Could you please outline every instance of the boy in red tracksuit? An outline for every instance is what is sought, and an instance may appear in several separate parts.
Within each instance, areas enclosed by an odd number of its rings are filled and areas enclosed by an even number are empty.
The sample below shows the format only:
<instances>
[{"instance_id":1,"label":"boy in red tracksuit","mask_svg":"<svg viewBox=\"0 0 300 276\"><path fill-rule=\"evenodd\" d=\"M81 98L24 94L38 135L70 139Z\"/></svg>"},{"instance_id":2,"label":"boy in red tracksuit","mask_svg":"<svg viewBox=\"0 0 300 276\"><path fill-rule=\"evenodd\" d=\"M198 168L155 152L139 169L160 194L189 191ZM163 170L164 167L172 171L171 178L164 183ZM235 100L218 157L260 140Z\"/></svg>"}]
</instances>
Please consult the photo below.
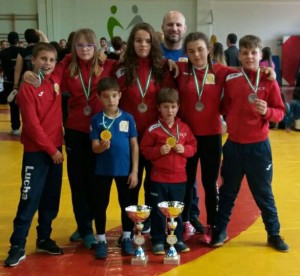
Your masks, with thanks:
<instances>
[{"instance_id":1,"label":"boy in red tracksuit","mask_svg":"<svg viewBox=\"0 0 300 276\"><path fill-rule=\"evenodd\" d=\"M257 205L261 211L262 218L268 235L267 239L268 245L278 250L284 252L288 251L289 247L280 235L280 225L271 184L273 172L271 148L268 136L269 125L269 121L276 122L281 121L284 115L284 105L280 93L280 89L276 81L268 81L266 75L260 73L259 64L262 46L260 38L252 35L247 35L240 39L239 46L239 56L242 66L241 72L232 74L227 76L224 91L224 97L221 108L222 113L226 116L228 138L223 148L223 162L221 170L223 182L220 188L219 201L219 208L216 218L215 229L211 245L215 247L221 246L228 238L226 229L229 222L231 213L240 188L242 179L246 175L249 187Z\"/></svg>"},{"instance_id":2,"label":"boy in red tracksuit","mask_svg":"<svg viewBox=\"0 0 300 276\"><path fill-rule=\"evenodd\" d=\"M178 118L176 117L179 107L179 96L177 90L170 88L163 88L156 94L156 102L160 113L160 117L158 121L150 126L143 136L140 146L141 152L144 154L145 158L150 160L152 164L151 175L151 194L152 198L151 227L151 234L153 246L152 250L154 254L160 255L165 253L164 249L166 222L165 218L157 206L161 201L183 201L184 199L186 184L186 162L187 158L192 156L196 153L197 142L189 127ZM183 226L181 216L178 219L178 225L175 231L178 241L175 245L177 252L188 252L189 248L182 242L182 238Z\"/></svg>"},{"instance_id":3,"label":"boy in red tracksuit","mask_svg":"<svg viewBox=\"0 0 300 276\"><path fill-rule=\"evenodd\" d=\"M21 139L24 149L22 167L22 182L20 199L16 216L13 223L13 232L10 239L11 247L4 265L10 267L18 265L25 257L25 247L28 234L34 214L38 211L37 239L36 244L37 252L44 252L54 255L60 255L64 252L50 237L52 229L52 222L58 214L61 190L62 178L62 163L64 159L61 148L63 142L62 119L60 87L60 79L52 74L55 67L57 55L56 50L51 44L42 42L35 45L32 55L32 63L34 66L34 72L38 74L40 82L38 88L28 83L23 83L17 96L17 101L21 111L22 117L22 128Z\"/></svg>"}]
</instances>

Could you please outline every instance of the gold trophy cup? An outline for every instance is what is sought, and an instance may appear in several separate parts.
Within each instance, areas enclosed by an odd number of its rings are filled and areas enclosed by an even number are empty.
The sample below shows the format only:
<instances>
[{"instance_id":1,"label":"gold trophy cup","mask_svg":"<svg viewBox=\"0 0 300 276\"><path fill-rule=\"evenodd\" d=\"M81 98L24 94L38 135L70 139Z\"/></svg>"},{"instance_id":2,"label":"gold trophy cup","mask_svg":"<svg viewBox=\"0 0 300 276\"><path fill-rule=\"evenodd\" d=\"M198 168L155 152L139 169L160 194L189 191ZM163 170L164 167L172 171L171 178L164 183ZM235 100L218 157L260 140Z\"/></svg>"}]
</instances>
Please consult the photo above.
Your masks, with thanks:
<instances>
[{"instance_id":1,"label":"gold trophy cup","mask_svg":"<svg viewBox=\"0 0 300 276\"><path fill-rule=\"evenodd\" d=\"M177 242L177 238L174 234L174 232L177 226L177 222L175 220L182 212L184 207L184 203L177 201L166 201L159 203L158 206L161 212L169 219L168 224L168 228L170 232L170 233L167 237L167 242L170 246L167 253L164 258L164 264L169 264L176 265L180 264L180 256L177 252L174 246Z\"/></svg>"},{"instance_id":2,"label":"gold trophy cup","mask_svg":"<svg viewBox=\"0 0 300 276\"><path fill-rule=\"evenodd\" d=\"M146 265L148 262L148 256L147 256L141 246L145 243L145 239L141 232L143 228L143 222L146 221L149 216L152 208L146 205L133 205L125 208L126 211L128 216L135 224L136 233L134 237L134 242L137 246L134 257L132 257L131 262L132 265Z\"/></svg>"}]
</instances>

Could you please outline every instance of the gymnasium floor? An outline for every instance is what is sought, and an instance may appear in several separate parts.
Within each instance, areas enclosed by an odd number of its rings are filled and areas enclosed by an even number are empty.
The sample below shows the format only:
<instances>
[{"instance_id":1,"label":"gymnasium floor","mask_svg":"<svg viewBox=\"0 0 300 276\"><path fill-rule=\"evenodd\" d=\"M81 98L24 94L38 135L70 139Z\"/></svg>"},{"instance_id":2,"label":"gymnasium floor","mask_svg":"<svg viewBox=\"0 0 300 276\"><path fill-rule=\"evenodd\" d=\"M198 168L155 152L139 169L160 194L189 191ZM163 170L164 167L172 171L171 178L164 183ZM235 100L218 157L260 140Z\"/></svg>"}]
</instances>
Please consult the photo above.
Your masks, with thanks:
<instances>
[{"instance_id":1,"label":"gymnasium floor","mask_svg":"<svg viewBox=\"0 0 300 276\"><path fill-rule=\"evenodd\" d=\"M250 195L245 180L236 205L229 228L230 239L223 247L216 249L207 248L200 244L198 235L191 236L186 242L191 248L191 252L181 255L181 266L162 265L162 256L154 256L151 252L149 245L149 238L146 234L145 252L149 255L149 266L130 266L130 257L121 257L120 249L114 244L119 234L120 214L116 198L116 191L113 187L108 213L108 221L107 225L108 233L109 255L108 259L104 261L94 259L93 250L85 250L81 243L69 243L69 236L75 228L70 198L70 193L66 173L64 169L63 186L60 210L59 214L53 225L53 232L52 237L58 244L63 246L65 254L61 256L52 256L35 253L35 243L36 235L35 231L36 221L35 216L28 239L26 250L27 258L15 268L5 268L2 264L7 255L9 247L9 238L12 231L12 221L15 215L19 196L22 147L18 139L9 135L10 127L7 105L0 105L0 175L1 179L0 190L0 275L57 275L171 275L292 275L300 275L300 211L300 133L281 130L271 130L270 135L273 150L274 166L274 174L273 187L281 223L281 233L290 246L290 253L279 253L266 245L266 234L258 211ZM199 190L201 199L200 207L203 211L203 192L200 186ZM205 214L201 214L201 221L205 223Z\"/></svg>"}]
</instances>

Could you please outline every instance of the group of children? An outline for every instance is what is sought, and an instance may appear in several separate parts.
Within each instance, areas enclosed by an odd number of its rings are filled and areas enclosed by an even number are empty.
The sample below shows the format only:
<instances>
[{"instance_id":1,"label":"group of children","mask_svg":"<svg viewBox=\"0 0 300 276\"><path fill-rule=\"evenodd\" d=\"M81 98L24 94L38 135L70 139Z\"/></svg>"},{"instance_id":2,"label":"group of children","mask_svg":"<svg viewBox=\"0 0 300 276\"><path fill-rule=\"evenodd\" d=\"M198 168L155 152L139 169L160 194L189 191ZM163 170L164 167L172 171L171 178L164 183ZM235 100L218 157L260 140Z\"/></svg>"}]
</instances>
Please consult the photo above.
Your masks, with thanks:
<instances>
[{"instance_id":1,"label":"group of children","mask_svg":"<svg viewBox=\"0 0 300 276\"><path fill-rule=\"evenodd\" d=\"M97 202L94 215L97 235L97 242L95 246L95 257L101 259L107 258L107 244L105 235L106 213L113 178L117 184L122 221L122 254L127 255L134 255L134 248L131 235L134 225L126 214L125 207L132 204L130 190L138 186L139 149L146 160L151 162L150 186L151 204L151 237L153 245L152 250L154 254L164 254L166 221L156 205L162 201L184 201L188 180L191 188L195 178L194 168L187 177L186 167L187 159L200 152L199 143L211 143L202 139L203 133L194 133L193 128L197 129L197 124L205 124L209 135L219 132L209 128L210 120L193 122L194 126L190 126L187 118L192 114L177 90L172 87L162 87L155 94L157 118L143 131L143 136L139 138L134 116L118 106L124 92L114 77L102 77L97 85L97 97L103 107L101 111L92 117L90 135L92 151L96 154L95 176L98 184L94 192ZM211 215L212 239L208 242L213 247L221 246L228 238L226 230L234 203L240 188L242 178L245 174L253 196L262 213L262 217L267 231L269 245L280 251L286 252L290 249L279 234L280 226L271 186L272 174L272 159L268 133L268 121L281 121L284 114L284 106L281 99L279 86L276 81L270 81L260 72L259 63L262 48L260 38L249 35L240 39L239 55L242 66L241 71L227 75L224 85L224 96L221 102L220 111L226 118L228 133L228 138L223 148L222 183L219 196L219 208ZM39 76L39 85L35 87L29 84L23 84L17 96L17 101L20 106L23 120L21 140L24 146L21 195L18 209L14 224L14 230L10 240L11 246L8 258L3 262L7 266L15 266L25 258L25 244L32 219L37 209L39 213L39 224L37 230L37 250L53 254L63 254L63 250L50 238L52 221L58 212L61 184L63 155L61 151L63 140L62 127L60 78L54 72L56 56L55 48L46 43L40 43L35 46L33 53L34 72ZM204 69L196 66L190 67L190 77L195 79L200 69L204 75L202 84L198 84L196 98L193 112L200 114L204 109L219 108L203 104L206 96L203 92L204 85L213 85L218 82L219 73L208 73L208 63ZM196 64L205 46L198 44L199 39L188 36L191 43L188 49ZM175 233L178 240L174 247L180 252L188 252L190 248L182 241L183 228L180 216ZM141 114L149 108L143 100L136 107ZM89 115L92 107L86 103L82 112ZM143 99L148 91L140 86L140 92ZM91 44L77 44L82 48L91 48ZM215 145L221 143L219 135L216 135ZM159 73L150 71L148 79L153 75ZM217 163L221 153L216 152ZM182 104L184 109L180 111L180 120L178 114ZM192 162L197 164L199 156Z\"/></svg>"}]
</instances>

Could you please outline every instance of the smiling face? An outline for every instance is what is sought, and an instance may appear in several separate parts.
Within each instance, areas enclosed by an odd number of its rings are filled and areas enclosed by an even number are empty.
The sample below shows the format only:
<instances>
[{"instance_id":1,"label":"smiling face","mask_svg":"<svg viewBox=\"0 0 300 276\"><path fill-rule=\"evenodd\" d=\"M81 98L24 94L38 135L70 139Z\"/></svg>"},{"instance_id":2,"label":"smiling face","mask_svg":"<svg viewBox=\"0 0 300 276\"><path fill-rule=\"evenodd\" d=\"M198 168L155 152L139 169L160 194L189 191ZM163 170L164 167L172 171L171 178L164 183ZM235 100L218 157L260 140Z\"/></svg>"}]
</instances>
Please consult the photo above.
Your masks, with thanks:
<instances>
[{"instance_id":1,"label":"smiling face","mask_svg":"<svg viewBox=\"0 0 300 276\"><path fill-rule=\"evenodd\" d=\"M162 26L161 27L164 35L164 39L168 47L169 46L173 46L178 45L178 47L181 47L181 43L184 35L187 29L184 16L179 12L175 11L172 11L165 15Z\"/></svg>"},{"instance_id":2,"label":"smiling face","mask_svg":"<svg viewBox=\"0 0 300 276\"><path fill-rule=\"evenodd\" d=\"M259 65L259 61L260 61L262 57L262 53L260 48L259 47L255 47L251 48L240 47L239 52L239 59L244 69L256 71L258 69Z\"/></svg>"},{"instance_id":3,"label":"smiling face","mask_svg":"<svg viewBox=\"0 0 300 276\"><path fill-rule=\"evenodd\" d=\"M192 64L196 67L201 68L205 67L207 64L207 58L209 53L207 45L204 40L199 39L197 40L188 42L186 46L186 51L188 58Z\"/></svg>"},{"instance_id":4,"label":"smiling face","mask_svg":"<svg viewBox=\"0 0 300 276\"><path fill-rule=\"evenodd\" d=\"M151 38L150 33L144 30L139 30L135 33L134 40L134 50L137 56L141 58L145 58L149 56L151 49Z\"/></svg>"},{"instance_id":5,"label":"smiling face","mask_svg":"<svg viewBox=\"0 0 300 276\"><path fill-rule=\"evenodd\" d=\"M34 71L37 73L40 69L44 76L52 73L55 67L56 61L56 52L52 51L43 50L39 52L37 56L32 58L32 63L34 67Z\"/></svg>"}]
</instances>

